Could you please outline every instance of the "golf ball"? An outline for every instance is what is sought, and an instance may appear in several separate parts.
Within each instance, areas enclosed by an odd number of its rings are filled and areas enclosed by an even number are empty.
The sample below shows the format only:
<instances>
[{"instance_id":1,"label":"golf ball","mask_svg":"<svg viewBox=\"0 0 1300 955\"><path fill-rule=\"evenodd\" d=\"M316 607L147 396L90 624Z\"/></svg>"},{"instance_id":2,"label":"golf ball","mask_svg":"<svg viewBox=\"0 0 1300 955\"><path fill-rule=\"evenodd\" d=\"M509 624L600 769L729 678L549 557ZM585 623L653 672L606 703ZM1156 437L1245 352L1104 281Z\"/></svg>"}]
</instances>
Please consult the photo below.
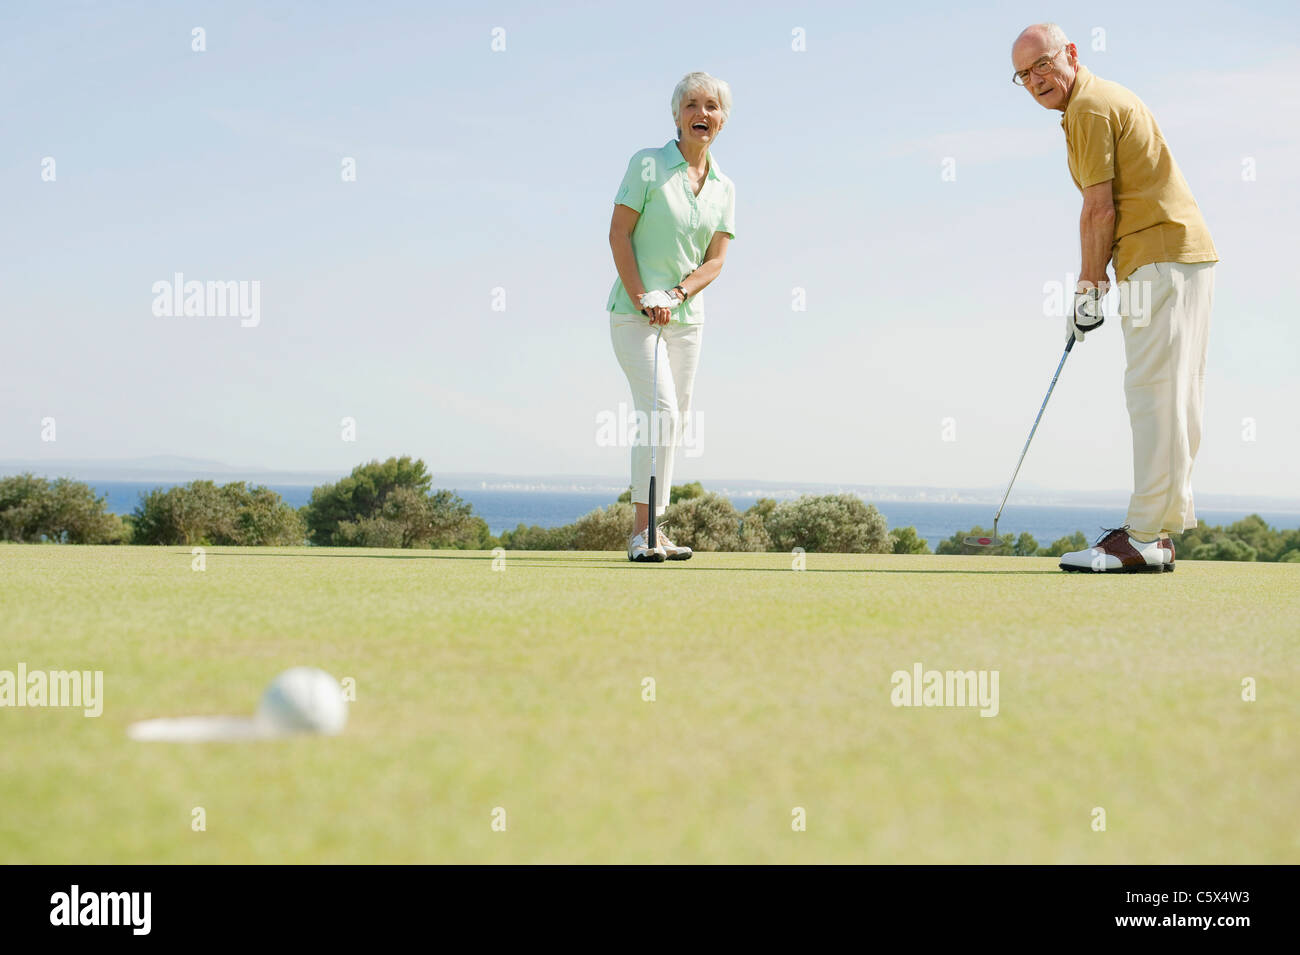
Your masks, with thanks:
<instances>
[{"instance_id":1,"label":"golf ball","mask_svg":"<svg viewBox=\"0 0 1300 955\"><path fill-rule=\"evenodd\" d=\"M264 692L257 711L257 719L280 731L305 732L333 735L340 733L346 723L347 709L341 686L334 677L322 670L310 667L296 667L279 674Z\"/></svg>"}]
</instances>

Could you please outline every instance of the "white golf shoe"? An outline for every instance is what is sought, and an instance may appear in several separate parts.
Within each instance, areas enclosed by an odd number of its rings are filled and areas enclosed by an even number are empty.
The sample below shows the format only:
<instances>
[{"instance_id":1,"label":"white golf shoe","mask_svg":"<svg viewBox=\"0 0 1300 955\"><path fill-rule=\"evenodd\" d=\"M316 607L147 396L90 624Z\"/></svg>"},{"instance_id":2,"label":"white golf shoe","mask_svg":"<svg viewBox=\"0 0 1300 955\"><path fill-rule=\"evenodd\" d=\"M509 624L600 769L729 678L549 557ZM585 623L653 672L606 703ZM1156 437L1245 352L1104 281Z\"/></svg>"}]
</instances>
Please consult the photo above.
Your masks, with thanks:
<instances>
[{"instance_id":1,"label":"white golf shoe","mask_svg":"<svg viewBox=\"0 0 1300 955\"><path fill-rule=\"evenodd\" d=\"M675 545L667 536L661 526L657 531L657 545L665 551L667 560L687 560L692 557L693 551L690 547Z\"/></svg>"},{"instance_id":2,"label":"white golf shoe","mask_svg":"<svg viewBox=\"0 0 1300 955\"><path fill-rule=\"evenodd\" d=\"M628 560L636 562L664 562L667 558L667 554L662 546L657 546L653 549L648 547L645 531L629 538L628 555Z\"/></svg>"},{"instance_id":3,"label":"white golf shoe","mask_svg":"<svg viewBox=\"0 0 1300 955\"><path fill-rule=\"evenodd\" d=\"M1170 572L1174 571L1174 546L1169 537L1160 537L1157 541L1145 542L1133 538L1126 527L1109 530L1088 550L1066 553L1060 559L1060 569L1069 572L1151 573Z\"/></svg>"}]
</instances>

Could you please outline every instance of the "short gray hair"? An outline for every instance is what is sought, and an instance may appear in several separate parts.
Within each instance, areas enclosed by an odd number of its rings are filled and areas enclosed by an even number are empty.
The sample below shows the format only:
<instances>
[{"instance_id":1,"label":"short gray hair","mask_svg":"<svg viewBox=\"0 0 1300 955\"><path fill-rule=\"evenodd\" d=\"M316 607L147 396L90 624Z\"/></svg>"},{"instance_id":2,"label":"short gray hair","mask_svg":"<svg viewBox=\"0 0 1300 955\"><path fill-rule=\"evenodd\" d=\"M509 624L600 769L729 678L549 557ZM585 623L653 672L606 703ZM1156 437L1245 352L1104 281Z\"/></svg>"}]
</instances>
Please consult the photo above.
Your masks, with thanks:
<instances>
[{"instance_id":1,"label":"short gray hair","mask_svg":"<svg viewBox=\"0 0 1300 955\"><path fill-rule=\"evenodd\" d=\"M686 74L679 82L673 92L671 100L672 115L675 124L679 117L682 103L692 91L698 90L714 97L717 101L722 112L724 125L728 121L732 106L732 96L730 87L726 82L707 73L698 71Z\"/></svg>"}]
</instances>

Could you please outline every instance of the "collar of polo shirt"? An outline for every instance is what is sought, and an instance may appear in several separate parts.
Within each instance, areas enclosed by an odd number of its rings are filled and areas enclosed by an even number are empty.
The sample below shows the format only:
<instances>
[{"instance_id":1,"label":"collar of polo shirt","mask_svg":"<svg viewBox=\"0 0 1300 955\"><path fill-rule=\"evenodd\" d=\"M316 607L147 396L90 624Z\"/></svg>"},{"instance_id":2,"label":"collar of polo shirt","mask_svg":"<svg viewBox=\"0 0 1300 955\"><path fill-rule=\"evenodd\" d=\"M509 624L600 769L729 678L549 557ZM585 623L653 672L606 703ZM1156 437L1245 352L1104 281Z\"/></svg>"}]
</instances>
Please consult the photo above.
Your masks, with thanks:
<instances>
[{"instance_id":1,"label":"collar of polo shirt","mask_svg":"<svg viewBox=\"0 0 1300 955\"><path fill-rule=\"evenodd\" d=\"M1093 79L1092 75L1083 64L1078 64L1075 79L1070 91L1066 109L1062 113L1061 126L1064 127L1071 106L1077 99L1079 94Z\"/></svg>"},{"instance_id":2,"label":"collar of polo shirt","mask_svg":"<svg viewBox=\"0 0 1300 955\"><path fill-rule=\"evenodd\" d=\"M669 168L673 169L687 164L675 140L670 140L665 147L671 160ZM709 151L707 158L708 171L706 179L718 179L720 170Z\"/></svg>"}]
</instances>

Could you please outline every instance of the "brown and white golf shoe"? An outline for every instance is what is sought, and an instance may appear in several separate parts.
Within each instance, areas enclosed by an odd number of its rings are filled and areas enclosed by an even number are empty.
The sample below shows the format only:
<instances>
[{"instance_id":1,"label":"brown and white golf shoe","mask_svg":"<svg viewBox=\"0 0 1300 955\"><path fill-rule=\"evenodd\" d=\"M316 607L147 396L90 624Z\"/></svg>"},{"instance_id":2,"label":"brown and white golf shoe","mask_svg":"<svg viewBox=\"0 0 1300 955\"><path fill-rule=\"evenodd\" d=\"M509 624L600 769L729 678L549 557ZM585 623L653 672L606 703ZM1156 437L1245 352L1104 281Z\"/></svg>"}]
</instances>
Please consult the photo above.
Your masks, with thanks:
<instances>
[{"instance_id":1,"label":"brown and white golf shoe","mask_svg":"<svg viewBox=\"0 0 1300 955\"><path fill-rule=\"evenodd\" d=\"M1170 538L1164 536L1153 542L1141 542L1130 535L1127 526L1109 530L1088 550L1065 553L1060 560L1060 569L1069 572L1146 573L1172 572L1175 568L1174 546Z\"/></svg>"}]
</instances>

